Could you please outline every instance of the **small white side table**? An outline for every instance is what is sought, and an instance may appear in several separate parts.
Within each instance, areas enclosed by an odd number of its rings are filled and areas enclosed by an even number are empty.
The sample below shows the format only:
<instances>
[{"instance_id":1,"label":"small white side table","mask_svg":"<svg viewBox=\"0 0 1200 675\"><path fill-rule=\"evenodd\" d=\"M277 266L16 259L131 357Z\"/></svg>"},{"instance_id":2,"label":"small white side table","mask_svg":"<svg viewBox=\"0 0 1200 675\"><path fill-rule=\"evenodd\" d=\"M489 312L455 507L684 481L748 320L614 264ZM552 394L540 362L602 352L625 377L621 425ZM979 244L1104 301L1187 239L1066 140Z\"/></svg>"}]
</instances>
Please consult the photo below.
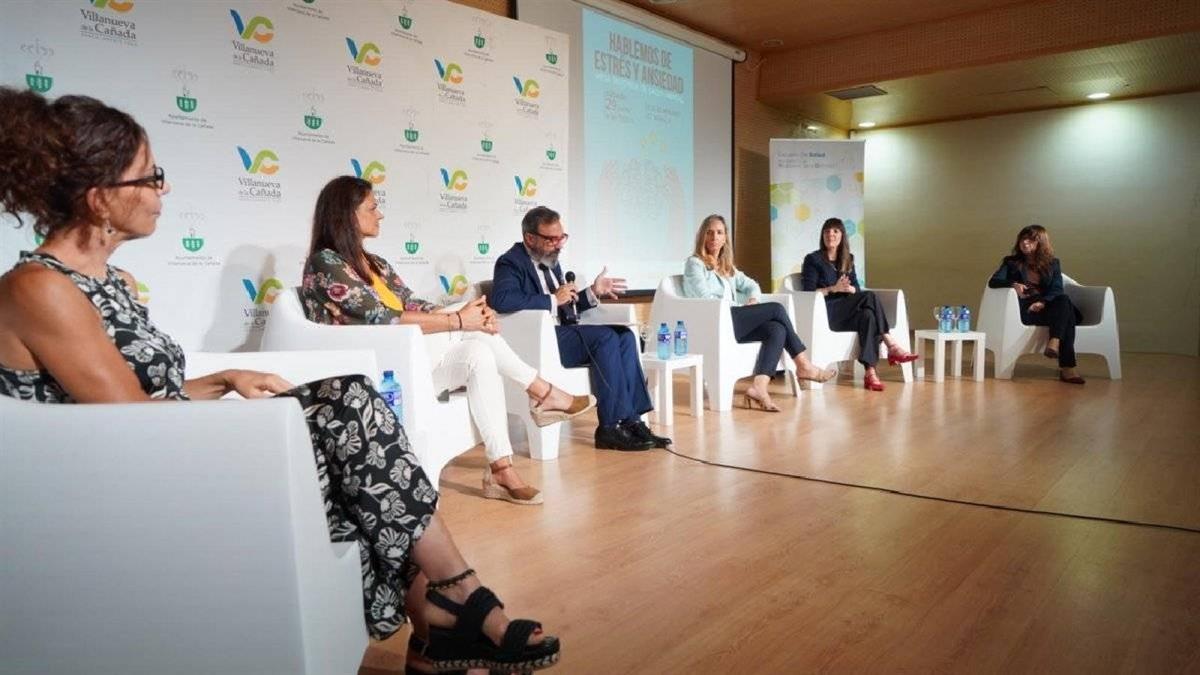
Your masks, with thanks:
<instances>
[{"instance_id":1,"label":"small white side table","mask_svg":"<svg viewBox=\"0 0 1200 675\"><path fill-rule=\"evenodd\" d=\"M962 377L962 354L964 341L974 341L974 381L984 381L984 365L985 333L976 331L943 333L936 330L923 329L915 331L915 353L922 358L916 361L916 379L923 380L927 355L924 350L925 340L934 342L933 365L934 369L933 382L943 382L945 378L945 347L947 342L953 343L952 372L953 377Z\"/></svg>"},{"instance_id":2,"label":"small white side table","mask_svg":"<svg viewBox=\"0 0 1200 675\"><path fill-rule=\"evenodd\" d=\"M702 376L703 354L692 354L677 356L664 360L660 359L656 356L643 354L641 360L643 368L646 372L652 401L656 407L650 416L658 423L669 426L673 426L673 372L677 370L690 370L690 403L692 416L698 418L703 417L703 383Z\"/></svg>"}]
</instances>

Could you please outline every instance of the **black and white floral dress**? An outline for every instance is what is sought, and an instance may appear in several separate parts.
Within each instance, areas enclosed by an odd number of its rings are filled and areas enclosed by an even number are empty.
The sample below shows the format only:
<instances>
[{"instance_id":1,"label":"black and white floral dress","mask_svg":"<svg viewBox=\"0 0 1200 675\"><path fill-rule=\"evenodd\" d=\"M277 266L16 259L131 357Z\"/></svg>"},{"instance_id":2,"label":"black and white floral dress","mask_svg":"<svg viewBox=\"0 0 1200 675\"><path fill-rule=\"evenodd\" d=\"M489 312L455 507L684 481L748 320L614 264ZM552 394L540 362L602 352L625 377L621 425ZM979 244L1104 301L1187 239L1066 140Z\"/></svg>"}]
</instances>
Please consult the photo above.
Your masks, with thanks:
<instances>
[{"instance_id":1,"label":"black and white floral dress","mask_svg":"<svg viewBox=\"0 0 1200 675\"><path fill-rule=\"evenodd\" d=\"M439 499L410 447L402 427L366 376L356 375L317 380L279 395L298 399L309 428L332 540L358 542L361 551L365 618L370 635L379 639L392 635L404 622L404 597L418 571L412 557L413 544L423 535ZM136 375L143 390L153 398L187 400L184 390L184 354L177 342L151 324L146 307L136 301L116 267L109 266L102 280L72 270L51 255L23 252L17 264L39 264L67 275L97 310L105 330ZM0 395L43 402L74 403L72 398L48 371L11 369L0 364Z\"/></svg>"}]
</instances>

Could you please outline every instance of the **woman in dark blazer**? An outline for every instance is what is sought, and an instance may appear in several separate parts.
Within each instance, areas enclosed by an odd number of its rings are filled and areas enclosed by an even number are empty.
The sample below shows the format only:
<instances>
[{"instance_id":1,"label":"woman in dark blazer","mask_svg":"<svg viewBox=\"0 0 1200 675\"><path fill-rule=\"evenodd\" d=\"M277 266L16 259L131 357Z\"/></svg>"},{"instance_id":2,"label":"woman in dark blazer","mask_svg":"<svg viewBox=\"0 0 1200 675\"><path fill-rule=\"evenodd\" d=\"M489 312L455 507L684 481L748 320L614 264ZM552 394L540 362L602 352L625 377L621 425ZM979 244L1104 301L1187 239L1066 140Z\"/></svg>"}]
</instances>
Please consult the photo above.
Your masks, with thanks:
<instances>
[{"instance_id":1,"label":"woman in dark blazer","mask_svg":"<svg viewBox=\"0 0 1200 675\"><path fill-rule=\"evenodd\" d=\"M1013 288L1018 294L1022 322L1027 325L1048 326L1050 338L1043 353L1046 357L1057 359L1062 382L1082 385L1086 381L1077 374L1074 345L1076 324L1083 318L1065 292L1059 258L1055 257L1046 229L1036 224L1025 227L1019 232L1011 254L1004 259L987 284L992 288Z\"/></svg>"},{"instance_id":2,"label":"woman in dark blazer","mask_svg":"<svg viewBox=\"0 0 1200 675\"><path fill-rule=\"evenodd\" d=\"M889 334L890 328L883 309L874 292L861 290L843 222L836 218L830 218L823 224L819 242L820 248L805 257L802 268L802 290L822 293L825 297L830 328L835 331L857 331L861 351L858 360L866 369L864 386L873 391L882 391L884 387L876 371L881 341L888 346L888 363L894 365L915 361L918 357L902 349Z\"/></svg>"}]
</instances>

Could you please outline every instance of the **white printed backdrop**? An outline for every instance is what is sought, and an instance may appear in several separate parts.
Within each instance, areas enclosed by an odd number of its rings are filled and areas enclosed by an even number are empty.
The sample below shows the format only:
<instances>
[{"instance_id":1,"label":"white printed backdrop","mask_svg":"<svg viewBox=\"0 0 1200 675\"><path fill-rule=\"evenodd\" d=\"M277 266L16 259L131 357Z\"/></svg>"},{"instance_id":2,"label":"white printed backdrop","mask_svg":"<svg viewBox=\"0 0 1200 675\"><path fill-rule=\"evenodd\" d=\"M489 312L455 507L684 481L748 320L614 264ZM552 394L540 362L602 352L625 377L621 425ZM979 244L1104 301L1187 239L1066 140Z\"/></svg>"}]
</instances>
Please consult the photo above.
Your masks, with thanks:
<instances>
[{"instance_id":1,"label":"white printed backdrop","mask_svg":"<svg viewBox=\"0 0 1200 675\"><path fill-rule=\"evenodd\" d=\"M122 246L113 262L133 272L155 321L188 348L214 351L256 349L275 294L299 283L317 192L334 175L357 174L372 181L385 215L381 236L368 247L395 264L407 283L429 300L451 300L478 279L491 277L495 258L519 238L519 216L538 203L567 210L568 44L566 35L439 0L202 0L4 0L0 33L0 82L40 90L50 97L87 93L128 111L146 127L155 153L172 186L154 237ZM20 250L35 247L32 231L0 223L0 265L9 268Z\"/></svg>"},{"instance_id":2,"label":"white printed backdrop","mask_svg":"<svg viewBox=\"0 0 1200 675\"><path fill-rule=\"evenodd\" d=\"M821 225L830 217L840 218L844 222L860 283L866 286L866 266L864 233L864 141L770 139L770 205L773 285L778 288L787 274L800 271L804 256L818 248Z\"/></svg>"}]
</instances>

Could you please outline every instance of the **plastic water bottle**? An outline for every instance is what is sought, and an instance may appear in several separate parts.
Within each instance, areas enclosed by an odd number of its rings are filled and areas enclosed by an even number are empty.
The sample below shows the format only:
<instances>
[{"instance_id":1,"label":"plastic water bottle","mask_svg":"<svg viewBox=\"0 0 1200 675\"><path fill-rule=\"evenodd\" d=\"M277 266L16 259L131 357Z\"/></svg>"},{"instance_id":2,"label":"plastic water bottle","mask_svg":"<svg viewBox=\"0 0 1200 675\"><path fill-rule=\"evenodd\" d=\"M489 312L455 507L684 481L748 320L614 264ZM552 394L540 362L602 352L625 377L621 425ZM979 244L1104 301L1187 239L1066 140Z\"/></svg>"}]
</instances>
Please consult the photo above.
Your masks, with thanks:
<instances>
[{"instance_id":1,"label":"plastic water bottle","mask_svg":"<svg viewBox=\"0 0 1200 675\"><path fill-rule=\"evenodd\" d=\"M677 356L685 356L688 352L688 338L685 323L681 320L676 323L674 335L674 354Z\"/></svg>"},{"instance_id":2,"label":"plastic water bottle","mask_svg":"<svg viewBox=\"0 0 1200 675\"><path fill-rule=\"evenodd\" d=\"M664 322L660 324L657 336L657 357L661 360L667 360L671 357L672 349L671 340L672 342L672 334L666 323Z\"/></svg>"},{"instance_id":3,"label":"plastic water bottle","mask_svg":"<svg viewBox=\"0 0 1200 675\"><path fill-rule=\"evenodd\" d=\"M385 370L383 373L382 381L379 387L379 392L384 401L396 416L398 425L403 423L403 410L402 389L399 383L395 379L393 370Z\"/></svg>"},{"instance_id":4,"label":"plastic water bottle","mask_svg":"<svg viewBox=\"0 0 1200 675\"><path fill-rule=\"evenodd\" d=\"M957 319L957 331L965 333L970 331L971 316L970 309L964 304L960 309Z\"/></svg>"},{"instance_id":5,"label":"plastic water bottle","mask_svg":"<svg viewBox=\"0 0 1200 675\"><path fill-rule=\"evenodd\" d=\"M939 322L939 332L946 333L953 332L954 326L954 310L952 306L945 306L942 310L941 316Z\"/></svg>"}]
</instances>

